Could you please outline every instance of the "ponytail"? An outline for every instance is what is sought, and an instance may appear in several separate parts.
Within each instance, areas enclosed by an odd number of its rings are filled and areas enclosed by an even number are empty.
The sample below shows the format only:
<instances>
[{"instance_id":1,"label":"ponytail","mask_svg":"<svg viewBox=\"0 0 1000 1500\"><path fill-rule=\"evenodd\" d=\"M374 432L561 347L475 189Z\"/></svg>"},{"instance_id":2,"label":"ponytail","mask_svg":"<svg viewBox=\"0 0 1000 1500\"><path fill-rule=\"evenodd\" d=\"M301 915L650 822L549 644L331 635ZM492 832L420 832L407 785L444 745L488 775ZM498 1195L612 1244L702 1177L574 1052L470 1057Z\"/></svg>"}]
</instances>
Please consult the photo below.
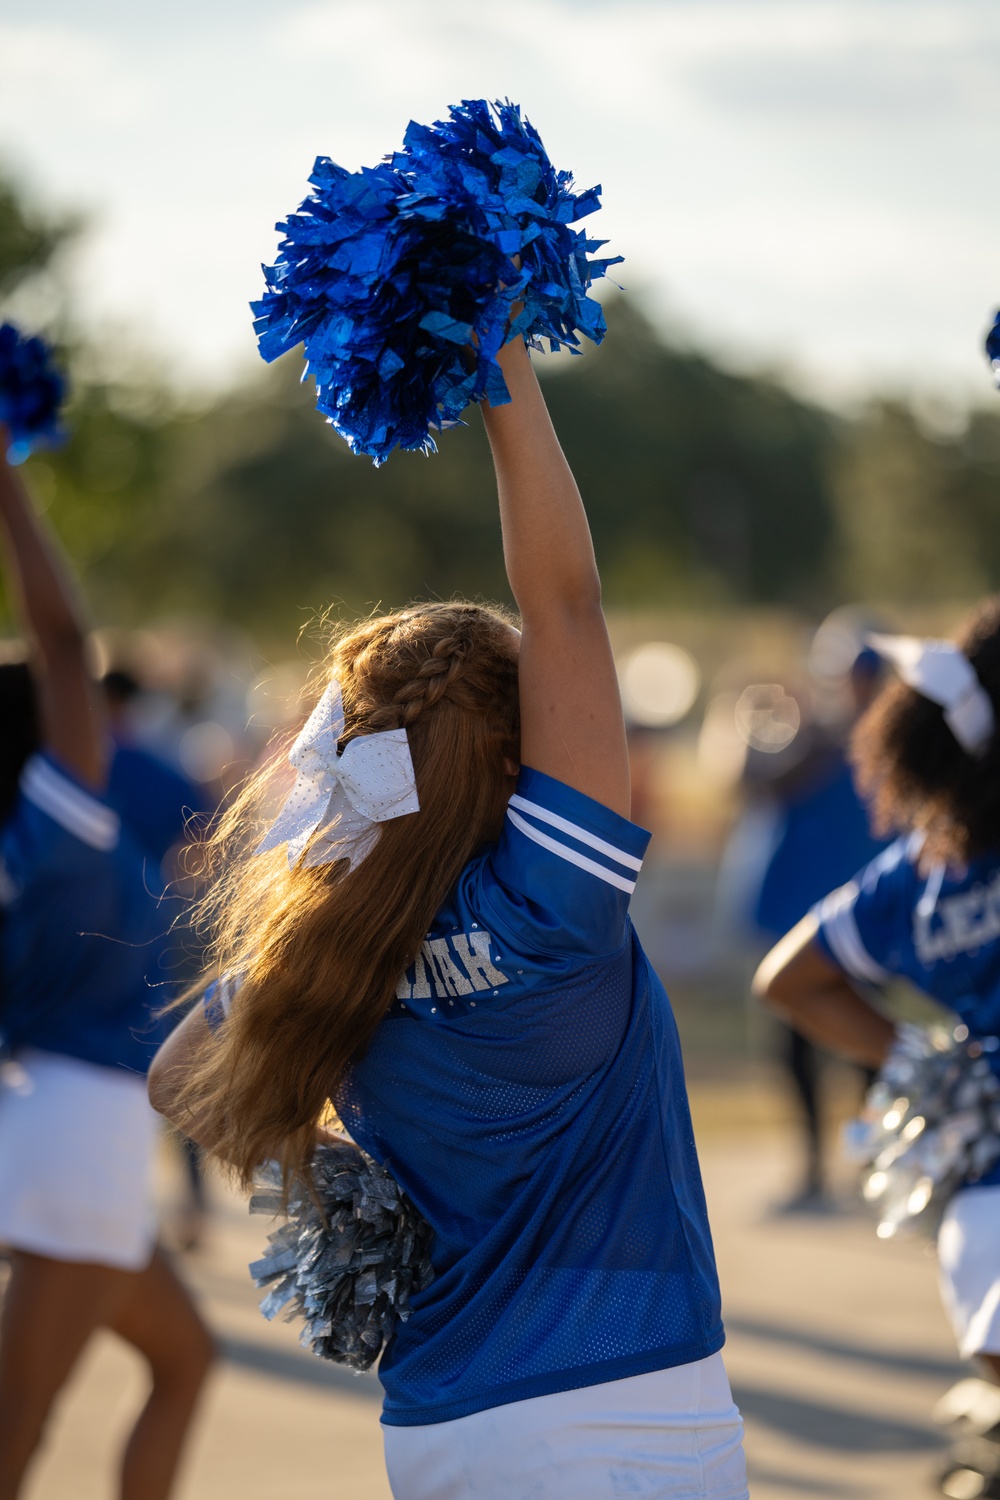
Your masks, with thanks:
<instances>
[{"instance_id":1,"label":"ponytail","mask_svg":"<svg viewBox=\"0 0 1000 1500\"><path fill-rule=\"evenodd\" d=\"M407 728L421 811L382 824L374 850L352 871L346 861L309 868L301 861L289 871L284 848L254 858L272 799L272 775L266 771L250 782L226 814L206 853L213 881L199 913L209 928L212 968L241 976L230 1016L193 1064L180 1097L181 1107L209 1122L218 1153L248 1186L262 1160L278 1159L287 1184L294 1175L308 1179L315 1129L352 1060L363 1054L392 1001L399 978L414 961L431 922L470 859L487 840L497 837L513 785L511 763L518 759L517 637L507 620L479 605L453 603L424 605L366 622L339 637L325 671L341 682L346 720L340 748L357 735Z\"/></svg>"}]
</instances>

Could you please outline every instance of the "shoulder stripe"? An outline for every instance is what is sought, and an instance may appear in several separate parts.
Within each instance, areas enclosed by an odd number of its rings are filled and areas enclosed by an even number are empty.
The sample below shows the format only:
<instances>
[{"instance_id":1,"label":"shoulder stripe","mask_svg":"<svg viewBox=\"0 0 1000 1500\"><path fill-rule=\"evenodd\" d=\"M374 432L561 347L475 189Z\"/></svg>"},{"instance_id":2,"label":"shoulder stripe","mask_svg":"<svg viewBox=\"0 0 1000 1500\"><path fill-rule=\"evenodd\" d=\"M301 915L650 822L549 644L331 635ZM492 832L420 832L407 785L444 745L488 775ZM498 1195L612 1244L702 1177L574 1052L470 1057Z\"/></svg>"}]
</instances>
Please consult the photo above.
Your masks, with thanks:
<instances>
[{"instance_id":1,"label":"shoulder stripe","mask_svg":"<svg viewBox=\"0 0 1000 1500\"><path fill-rule=\"evenodd\" d=\"M202 998L202 1005L206 1021L211 1032L216 1033L230 1013L236 986L227 971L209 985Z\"/></svg>"},{"instance_id":2,"label":"shoulder stripe","mask_svg":"<svg viewBox=\"0 0 1000 1500\"><path fill-rule=\"evenodd\" d=\"M641 869L642 860L630 855L592 834L588 831L542 806L515 793L510 800L510 805L528 813L539 820L552 826L594 849L624 866L637 872Z\"/></svg>"},{"instance_id":3,"label":"shoulder stripe","mask_svg":"<svg viewBox=\"0 0 1000 1500\"><path fill-rule=\"evenodd\" d=\"M21 777L20 787L25 797L66 831L90 846L103 852L109 852L118 845L120 834L120 819L113 810L77 786L41 757L35 756L27 763Z\"/></svg>"},{"instance_id":4,"label":"shoulder stripe","mask_svg":"<svg viewBox=\"0 0 1000 1500\"><path fill-rule=\"evenodd\" d=\"M577 851L548 836L525 821L509 806L507 812L508 817L516 827L530 839L570 863L585 870L611 885L628 893L632 893L635 888L635 883L588 858Z\"/></svg>"},{"instance_id":5,"label":"shoulder stripe","mask_svg":"<svg viewBox=\"0 0 1000 1500\"><path fill-rule=\"evenodd\" d=\"M845 971L856 979L874 983L884 982L891 977L867 951L861 939L854 913L854 906L858 891L857 885L853 881L829 894L818 906L817 913L824 934L835 957Z\"/></svg>"},{"instance_id":6,"label":"shoulder stripe","mask_svg":"<svg viewBox=\"0 0 1000 1500\"><path fill-rule=\"evenodd\" d=\"M219 979L217 992L220 1005L224 1015L229 1016L237 987L233 978L230 973L226 971Z\"/></svg>"}]
</instances>

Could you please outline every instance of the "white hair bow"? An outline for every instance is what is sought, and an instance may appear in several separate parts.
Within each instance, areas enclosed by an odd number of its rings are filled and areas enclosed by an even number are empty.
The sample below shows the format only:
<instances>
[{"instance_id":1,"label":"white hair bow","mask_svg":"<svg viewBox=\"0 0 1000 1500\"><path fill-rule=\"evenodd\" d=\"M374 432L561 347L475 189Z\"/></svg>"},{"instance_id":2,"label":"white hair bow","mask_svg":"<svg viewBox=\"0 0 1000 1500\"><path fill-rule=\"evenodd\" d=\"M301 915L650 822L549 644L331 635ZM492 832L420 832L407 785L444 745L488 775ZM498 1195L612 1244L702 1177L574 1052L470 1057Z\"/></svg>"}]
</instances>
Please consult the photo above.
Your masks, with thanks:
<instances>
[{"instance_id":1,"label":"white hair bow","mask_svg":"<svg viewBox=\"0 0 1000 1500\"><path fill-rule=\"evenodd\" d=\"M261 854L287 842L289 866L294 866L314 834L319 833L304 862L311 867L346 857L352 869L372 851L377 835L376 824L419 811L414 770L405 728L355 737L338 757L337 745L345 726L340 683L332 680L290 750L288 758L297 773L296 784L255 852Z\"/></svg>"},{"instance_id":2,"label":"white hair bow","mask_svg":"<svg viewBox=\"0 0 1000 1500\"><path fill-rule=\"evenodd\" d=\"M893 664L902 680L922 696L943 707L945 721L958 742L969 753L977 756L984 753L996 730L996 718L992 702L967 657L952 643L942 640L874 634L867 638L874 649Z\"/></svg>"}]
</instances>

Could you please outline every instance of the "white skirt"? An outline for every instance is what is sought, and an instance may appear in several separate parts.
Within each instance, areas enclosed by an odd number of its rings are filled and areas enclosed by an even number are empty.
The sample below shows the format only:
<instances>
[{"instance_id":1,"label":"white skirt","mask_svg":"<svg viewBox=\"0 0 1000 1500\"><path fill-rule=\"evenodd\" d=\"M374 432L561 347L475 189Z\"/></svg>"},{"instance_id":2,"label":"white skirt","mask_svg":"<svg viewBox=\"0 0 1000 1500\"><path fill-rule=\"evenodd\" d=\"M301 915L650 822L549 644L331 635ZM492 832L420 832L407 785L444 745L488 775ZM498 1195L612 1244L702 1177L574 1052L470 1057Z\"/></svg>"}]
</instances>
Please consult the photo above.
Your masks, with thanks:
<instances>
[{"instance_id":1,"label":"white skirt","mask_svg":"<svg viewBox=\"0 0 1000 1500\"><path fill-rule=\"evenodd\" d=\"M141 1270L149 1262L155 1241L153 1170L158 1123L147 1099L145 1080L134 1074L39 1050L25 1049L15 1060L0 1064L0 1245L66 1261L97 1263L128 1270Z\"/></svg>"},{"instance_id":2,"label":"white skirt","mask_svg":"<svg viewBox=\"0 0 1000 1500\"><path fill-rule=\"evenodd\" d=\"M748 1500L742 1420L733 1400L720 1353L705 1359L666 1370L506 1404L454 1420L423 1426L383 1426L387 1468L394 1500L585 1500L609 1500L616 1495L658 1500Z\"/></svg>"},{"instance_id":3,"label":"white skirt","mask_svg":"<svg viewBox=\"0 0 1000 1500\"><path fill-rule=\"evenodd\" d=\"M968 1187L957 1193L947 1207L938 1235L939 1276L942 1299L953 1326L962 1356L969 1359L980 1353L1000 1354L1000 1186Z\"/></svg>"}]
</instances>

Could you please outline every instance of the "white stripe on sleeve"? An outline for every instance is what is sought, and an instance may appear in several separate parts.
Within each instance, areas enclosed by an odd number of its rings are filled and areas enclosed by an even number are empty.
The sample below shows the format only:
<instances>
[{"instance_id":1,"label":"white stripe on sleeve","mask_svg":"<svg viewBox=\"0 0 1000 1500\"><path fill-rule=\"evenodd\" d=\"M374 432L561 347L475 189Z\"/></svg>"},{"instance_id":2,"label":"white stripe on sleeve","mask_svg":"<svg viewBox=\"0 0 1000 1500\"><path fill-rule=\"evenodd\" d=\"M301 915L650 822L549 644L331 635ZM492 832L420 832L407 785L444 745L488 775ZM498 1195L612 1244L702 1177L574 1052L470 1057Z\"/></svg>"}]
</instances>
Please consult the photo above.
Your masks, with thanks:
<instances>
[{"instance_id":1,"label":"white stripe on sleeve","mask_svg":"<svg viewBox=\"0 0 1000 1500\"><path fill-rule=\"evenodd\" d=\"M856 979L876 983L884 982L891 977L867 951L860 936L854 913L854 907L859 891L856 882L851 882L826 896L816 909L824 934L834 955L844 970Z\"/></svg>"},{"instance_id":2,"label":"white stripe on sleeve","mask_svg":"<svg viewBox=\"0 0 1000 1500\"><path fill-rule=\"evenodd\" d=\"M533 841L570 863L585 870L611 885L628 893L632 893L635 888L635 882L605 868L577 851L534 828L508 805L507 816L518 829Z\"/></svg>"},{"instance_id":3,"label":"white stripe on sleeve","mask_svg":"<svg viewBox=\"0 0 1000 1500\"><path fill-rule=\"evenodd\" d=\"M580 826L515 793L510 800L510 805L522 810L612 859L617 863L637 872L641 869L642 860L630 855L599 838Z\"/></svg>"},{"instance_id":4,"label":"white stripe on sleeve","mask_svg":"<svg viewBox=\"0 0 1000 1500\"><path fill-rule=\"evenodd\" d=\"M120 840L120 819L114 811L84 791L40 757L34 756L27 764L22 774L20 785L24 796L64 829L89 846L104 852L112 851Z\"/></svg>"},{"instance_id":5,"label":"white stripe on sleeve","mask_svg":"<svg viewBox=\"0 0 1000 1500\"><path fill-rule=\"evenodd\" d=\"M231 975L227 972L220 976L215 997L218 1001L224 1016L229 1016L236 990L236 986Z\"/></svg>"}]
</instances>

